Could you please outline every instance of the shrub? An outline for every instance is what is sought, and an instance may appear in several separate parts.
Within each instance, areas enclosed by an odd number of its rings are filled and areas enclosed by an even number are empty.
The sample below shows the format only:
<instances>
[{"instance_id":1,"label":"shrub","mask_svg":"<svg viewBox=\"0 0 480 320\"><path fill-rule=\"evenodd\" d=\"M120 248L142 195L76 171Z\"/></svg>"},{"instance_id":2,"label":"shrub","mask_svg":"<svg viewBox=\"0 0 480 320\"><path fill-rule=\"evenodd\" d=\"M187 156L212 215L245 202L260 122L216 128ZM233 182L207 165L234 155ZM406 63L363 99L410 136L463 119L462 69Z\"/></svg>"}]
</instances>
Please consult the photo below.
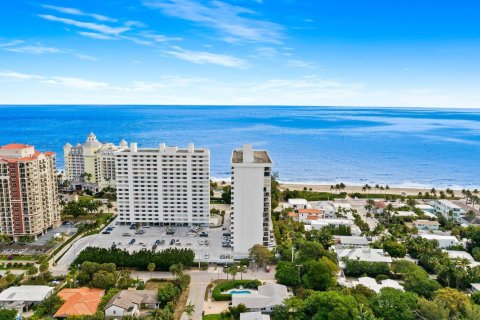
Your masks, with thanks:
<instances>
[{"instance_id":1,"label":"shrub","mask_svg":"<svg viewBox=\"0 0 480 320\"><path fill-rule=\"evenodd\" d=\"M228 301L232 299L231 294L224 294L222 293L231 289L238 288L241 286L245 288L253 289L257 289L262 283L258 280L236 280L234 281L230 281L224 282L219 284L213 289L212 296L215 301Z\"/></svg>"},{"instance_id":2,"label":"shrub","mask_svg":"<svg viewBox=\"0 0 480 320\"><path fill-rule=\"evenodd\" d=\"M371 277L375 277L381 274L389 274L390 272L388 264L384 262L369 262L354 260L347 260L346 265L345 274L352 276L360 276L365 274Z\"/></svg>"}]
</instances>

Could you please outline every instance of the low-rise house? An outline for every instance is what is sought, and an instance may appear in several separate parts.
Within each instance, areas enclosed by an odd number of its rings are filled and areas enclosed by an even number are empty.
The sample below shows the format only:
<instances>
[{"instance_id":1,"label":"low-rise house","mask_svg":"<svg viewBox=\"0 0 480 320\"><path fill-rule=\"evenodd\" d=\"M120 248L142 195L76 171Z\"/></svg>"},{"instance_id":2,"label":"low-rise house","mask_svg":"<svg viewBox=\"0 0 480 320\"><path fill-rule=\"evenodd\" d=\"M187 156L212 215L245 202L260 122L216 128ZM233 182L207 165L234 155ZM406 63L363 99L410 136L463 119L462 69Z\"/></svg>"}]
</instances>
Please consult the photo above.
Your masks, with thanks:
<instances>
[{"instance_id":1,"label":"low-rise house","mask_svg":"<svg viewBox=\"0 0 480 320\"><path fill-rule=\"evenodd\" d=\"M350 227L351 233L351 235L358 236L361 234L361 230L356 226L352 220L348 219L318 219L316 220L312 220L310 224L311 225L311 229L319 230L327 226L337 227L341 226ZM307 227L306 230L308 229Z\"/></svg>"},{"instance_id":2,"label":"low-rise house","mask_svg":"<svg viewBox=\"0 0 480 320\"><path fill-rule=\"evenodd\" d=\"M253 291L249 294L232 294L232 306L237 306L240 304L244 304L247 308L248 311L255 311L265 313L270 313L274 307L278 305L282 305L285 299L289 298L292 295L288 291L286 286L279 284L273 283L269 283L258 287L258 292Z\"/></svg>"},{"instance_id":3,"label":"low-rise house","mask_svg":"<svg viewBox=\"0 0 480 320\"><path fill-rule=\"evenodd\" d=\"M335 242L336 248L366 248L369 246L369 242L367 238L359 236L334 236L334 240Z\"/></svg>"},{"instance_id":4,"label":"low-rise house","mask_svg":"<svg viewBox=\"0 0 480 320\"><path fill-rule=\"evenodd\" d=\"M418 229L421 230L426 230L431 231L438 230L440 226L440 224L438 221L424 220L419 220L421 219L412 221L412 225Z\"/></svg>"},{"instance_id":5,"label":"low-rise house","mask_svg":"<svg viewBox=\"0 0 480 320\"><path fill-rule=\"evenodd\" d=\"M462 226L475 225L477 226L480 225L480 217L476 216L467 216L467 215L460 218L459 217L459 222Z\"/></svg>"},{"instance_id":6,"label":"low-rise house","mask_svg":"<svg viewBox=\"0 0 480 320\"><path fill-rule=\"evenodd\" d=\"M353 286L362 285L378 293L384 288L389 287L387 288L392 288L404 291L404 289L402 285L400 285L398 281L390 279L388 279L382 280L379 284L374 278L368 277L361 277L357 281L353 281Z\"/></svg>"},{"instance_id":7,"label":"low-rise house","mask_svg":"<svg viewBox=\"0 0 480 320\"><path fill-rule=\"evenodd\" d=\"M307 199L293 198L292 199L288 199L288 202L285 204L285 208L291 208L295 210L301 209L305 209L309 208L309 205Z\"/></svg>"},{"instance_id":8,"label":"low-rise house","mask_svg":"<svg viewBox=\"0 0 480 320\"><path fill-rule=\"evenodd\" d=\"M458 240L455 236L446 235L430 234L419 234L418 236L428 240L434 240L438 241L440 249L441 248L445 248L443 249L453 246L460 245L460 243Z\"/></svg>"},{"instance_id":9,"label":"low-rise house","mask_svg":"<svg viewBox=\"0 0 480 320\"><path fill-rule=\"evenodd\" d=\"M433 214L435 213L435 209L431 205L425 204L418 204L414 206L417 207L415 208L422 210L423 212L427 212Z\"/></svg>"},{"instance_id":10,"label":"low-rise house","mask_svg":"<svg viewBox=\"0 0 480 320\"><path fill-rule=\"evenodd\" d=\"M364 248L341 248L336 251L337 259L339 263L340 268L344 269L346 266L344 261L351 260L355 260L367 262L384 262L390 265L392 262L392 258L386 253L382 249Z\"/></svg>"},{"instance_id":11,"label":"low-rise house","mask_svg":"<svg viewBox=\"0 0 480 320\"><path fill-rule=\"evenodd\" d=\"M287 214L295 220L295 221L300 222L306 224L310 224L311 222L312 221L325 218L324 217L324 215L322 211L317 209L299 209L289 213Z\"/></svg>"},{"instance_id":12,"label":"low-rise house","mask_svg":"<svg viewBox=\"0 0 480 320\"><path fill-rule=\"evenodd\" d=\"M70 316L81 316L92 315L96 313L99 304L106 290L101 289L91 288L81 287L83 288L66 288L59 291L58 296L64 300L64 304L60 308L54 315L55 318L66 318Z\"/></svg>"},{"instance_id":13,"label":"low-rise house","mask_svg":"<svg viewBox=\"0 0 480 320\"><path fill-rule=\"evenodd\" d=\"M337 201L331 203L336 213L337 212L346 211L351 211L352 209L351 205L349 203L335 202Z\"/></svg>"},{"instance_id":14,"label":"low-rise house","mask_svg":"<svg viewBox=\"0 0 480 320\"><path fill-rule=\"evenodd\" d=\"M475 261L471 254L465 251L455 250L444 250L447 254L450 259L464 259L468 261L470 266L473 267L480 265L480 262Z\"/></svg>"},{"instance_id":15,"label":"low-rise house","mask_svg":"<svg viewBox=\"0 0 480 320\"><path fill-rule=\"evenodd\" d=\"M393 212L393 215L400 217L417 217L417 214L415 212L411 211L395 211L397 212Z\"/></svg>"},{"instance_id":16,"label":"low-rise house","mask_svg":"<svg viewBox=\"0 0 480 320\"><path fill-rule=\"evenodd\" d=\"M431 205L435 210L435 211L440 213L446 218L452 218L457 221L460 222L461 218L465 217L465 212L462 208L448 200L442 199L439 199L431 201Z\"/></svg>"},{"instance_id":17,"label":"low-rise house","mask_svg":"<svg viewBox=\"0 0 480 320\"><path fill-rule=\"evenodd\" d=\"M29 308L34 305L39 303L50 296L51 296L54 290L54 287L52 287L41 285L24 285L20 286L13 286L6 289L0 293L0 307L7 309L17 310L20 315L24 311L28 311Z\"/></svg>"},{"instance_id":18,"label":"low-rise house","mask_svg":"<svg viewBox=\"0 0 480 320\"><path fill-rule=\"evenodd\" d=\"M478 292L480 291L480 283L470 283L471 287L470 291L473 293Z\"/></svg>"},{"instance_id":19,"label":"low-rise house","mask_svg":"<svg viewBox=\"0 0 480 320\"><path fill-rule=\"evenodd\" d=\"M270 320L270 315L266 314L262 314L261 312L247 312L245 313L241 313L240 316L240 320Z\"/></svg>"},{"instance_id":20,"label":"low-rise house","mask_svg":"<svg viewBox=\"0 0 480 320\"><path fill-rule=\"evenodd\" d=\"M152 309L157 309L159 305L158 304L158 292L155 290L123 290L115 295L107 304L104 309L106 318L121 318L127 316L131 316L135 317L139 315L141 308Z\"/></svg>"},{"instance_id":21,"label":"low-rise house","mask_svg":"<svg viewBox=\"0 0 480 320\"><path fill-rule=\"evenodd\" d=\"M386 207L387 206L385 202L383 201L375 201L373 205L373 213L376 214L383 214L384 210Z\"/></svg>"}]
</instances>

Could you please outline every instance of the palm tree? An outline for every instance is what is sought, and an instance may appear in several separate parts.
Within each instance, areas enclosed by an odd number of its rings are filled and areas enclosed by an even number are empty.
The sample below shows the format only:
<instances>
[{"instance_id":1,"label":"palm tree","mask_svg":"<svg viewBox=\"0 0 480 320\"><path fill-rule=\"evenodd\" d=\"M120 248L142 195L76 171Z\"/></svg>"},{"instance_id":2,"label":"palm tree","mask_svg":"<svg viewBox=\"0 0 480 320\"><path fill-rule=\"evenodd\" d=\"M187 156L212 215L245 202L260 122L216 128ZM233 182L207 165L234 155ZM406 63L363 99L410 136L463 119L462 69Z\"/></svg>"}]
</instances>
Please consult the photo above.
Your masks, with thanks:
<instances>
[{"instance_id":1,"label":"palm tree","mask_svg":"<svg viewBox=\"0 0 480 320\"><path fill-rule=\"evenodd\" d=\"M174 264L170 266L169 270L172 274L175 277L173 278L178 278L183 275L184 266L180 263L177 264Z\"/></svg>"},{"instance_id":2,"label":"palm tree","mask_svg":"<svg viewBox=\"0 0 480 320\"><path fill-rule=\"evenodd\" d=\"M150 272L150 280L151 278L151 273L155 270L156 266L155 263L149 263L147 266L147 268Z\"/></svg>"},{"instance_id":3,"label":"palm tree","mask_svg":"<svg viewBox=\"0 0 480 320\"><path fill-rule=\"evenodd\" d=\"M236 266L232 266L229 271L230 275L232 275L233 281L235 281L235 277L238 272L238 270Z\"/></svg>"},{"instance_id":4,"label":"palm tree","mask_svg":"<svg viewBox=\"0 0 480 320\"><path fill-rule=\"evenodd\" d=\"M193 319L191 318L192 316L195 312L195 305L193 305L190 301L184 308L184 313L190 318L188 319Z\"/></svg>"}]
</instances>

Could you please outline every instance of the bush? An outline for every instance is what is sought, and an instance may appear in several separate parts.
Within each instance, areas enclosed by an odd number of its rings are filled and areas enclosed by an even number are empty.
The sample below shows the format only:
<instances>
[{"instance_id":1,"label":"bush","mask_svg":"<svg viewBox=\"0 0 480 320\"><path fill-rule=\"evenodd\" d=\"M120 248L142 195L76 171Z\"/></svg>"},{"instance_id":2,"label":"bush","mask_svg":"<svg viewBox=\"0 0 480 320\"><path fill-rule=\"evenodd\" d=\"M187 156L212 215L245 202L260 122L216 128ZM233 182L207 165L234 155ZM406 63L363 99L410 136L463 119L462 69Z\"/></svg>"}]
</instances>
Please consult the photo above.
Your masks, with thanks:
<instances>
[{"instance_id":1,"label":"bush","mask_svg":"<svg viewBox=\"0 0 480 320\"><path fill-rule=\"evenodd\" d=\"M233 281L229 281L225 282L219 284L213 289L212 296L215 301L228 301L232 299L231 294L225 294L221 293L231 289L238 288L241 286L245 288L253 289L257 289L262 283L258 280L237 280Z\"/></svg>"},{"instance_id":2,"label":"bush","mask_svg":"<svg viewBox=\"0 0 480 320\"><path fill-rule=\"evenodd\" d=\"M369 262L354 260L347 260L346 265L345 274L352 276L360 276L365 274L371 277L375 277L382 274L389 274L390 270L388 264L384 262Z\"/></svg>"},{"instance_id":3,"label":"bush","mask_svg":"<svg viewBox=\"0 0 480 320\"><path fill-rule=\"evenodd\" d=\"M185 249L169 248L160 252L145 250L131 252L117 248L111 248L107 249L103 248L88 247L81 252L74 262L74 264L81 264L86 261L101 263L114 263L117 267L124 268L137 268L143 270L147 270L148 263L154 263L156 267L156 270L168 271L170 267L175 264L181 264L186 267L189 267L193 265L194 253L191 249Z\"/></svg>"},{"instance_id":4,"label":"bush","mask_svg":"<svg viewBox=\"0 0 480 320\"><path fill-rule=\"evenodd\" d=\"M391 279L390 278L388 275L380 274L376 276L375 280L378 282L380 282L387 279Z\"/></svg>"}]
</instances>

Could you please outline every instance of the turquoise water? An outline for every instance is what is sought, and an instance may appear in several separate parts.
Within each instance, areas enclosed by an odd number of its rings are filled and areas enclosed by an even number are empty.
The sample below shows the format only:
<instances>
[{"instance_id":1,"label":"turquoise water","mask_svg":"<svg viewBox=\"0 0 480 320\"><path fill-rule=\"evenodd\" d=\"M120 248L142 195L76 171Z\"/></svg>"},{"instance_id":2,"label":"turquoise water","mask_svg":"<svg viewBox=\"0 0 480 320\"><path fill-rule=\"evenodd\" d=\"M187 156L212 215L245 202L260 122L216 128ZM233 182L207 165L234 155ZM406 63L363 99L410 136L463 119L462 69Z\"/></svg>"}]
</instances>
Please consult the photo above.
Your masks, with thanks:
<instances>
[{"instance_id":1,"label":"turquoise water","mask_svg":"<svg viewBox=\"0 0 480 320\"><path fill-rule=\"evenodd\" d=\"M58 167L63 168L63 145L67 142L74 144L84 140L90 131L94 131L100 141L117 143L122 139L138 142L140 147L155 146L162 142L172 145L184 146L190 142L211 149L211 176L222 178L229 176L229 162L232 148L239 147L244 143L252 143L255 147L268 149L282 181L327 183L342 182L349 184L385 184L401 186L464 187L479 187L480 168L479 164L480 146L480 110L411 109L393 108L284 107L216 107L134 106L0 106L0 144L14 142L34 144L39 150L52 150L57 152Z\"/></svg>"},{"instance_id":2,"label":"turquoise water","mask_svg":"<svg viewBox=\"0 0 480 320\"><path fill-rule=\"evenodd\" d=\"M247 290L233 290L228 293L232 294L251 294L251 292Z\"/></svg>"}]
</instances>

